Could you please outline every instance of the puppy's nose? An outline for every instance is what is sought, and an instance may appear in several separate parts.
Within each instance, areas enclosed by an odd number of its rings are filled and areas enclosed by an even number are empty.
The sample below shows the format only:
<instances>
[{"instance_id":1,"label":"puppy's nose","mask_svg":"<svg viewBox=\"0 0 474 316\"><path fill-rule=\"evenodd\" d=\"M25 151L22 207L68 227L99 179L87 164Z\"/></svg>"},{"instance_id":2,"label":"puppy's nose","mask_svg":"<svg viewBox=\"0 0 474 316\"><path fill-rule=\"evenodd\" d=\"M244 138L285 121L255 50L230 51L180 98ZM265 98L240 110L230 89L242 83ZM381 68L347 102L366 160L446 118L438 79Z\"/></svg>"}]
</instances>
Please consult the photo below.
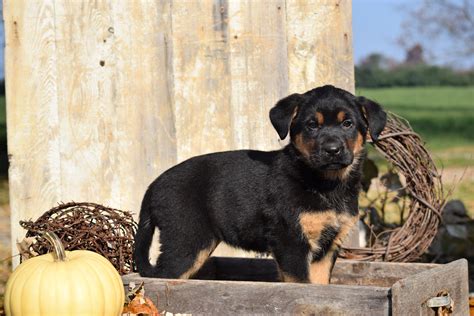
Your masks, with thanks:
<instances>
[{"instance_id":1,"label":"puppy's nose","mask_svg":"<svg viewBox=\"0 0 474 316\"><path fill-rule=\"evenodd\" d=\"M330 143L326 143L323 147L324 152L329 155L333 156L338 155L341 153L342 149L342 145L338 142L328 142Z\"/></svg>"}]
</instances>

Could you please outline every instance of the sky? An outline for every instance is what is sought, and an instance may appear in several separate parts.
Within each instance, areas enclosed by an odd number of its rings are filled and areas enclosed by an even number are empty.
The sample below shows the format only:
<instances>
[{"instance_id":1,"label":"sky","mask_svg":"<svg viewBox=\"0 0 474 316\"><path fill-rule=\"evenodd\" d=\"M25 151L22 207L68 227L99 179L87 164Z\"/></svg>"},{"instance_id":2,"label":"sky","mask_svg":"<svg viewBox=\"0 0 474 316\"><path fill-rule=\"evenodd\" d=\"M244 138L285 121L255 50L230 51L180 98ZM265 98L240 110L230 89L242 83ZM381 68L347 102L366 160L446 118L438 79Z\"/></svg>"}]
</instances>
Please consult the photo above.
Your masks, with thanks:
<instances>
[{"instance_id":1,"label":"sky","mask_svg":"<svg viewBox=\"0 0 474 316\"><path fill-rule=\"evenodd\" d=\"M401 26L407 15L406 8L408 5L415 6L421 2L417 0L353 0L352 6L354 62L357 64L363 57L375 52L380 53L400 61L404 59L406 51L397 44L397 39L402 33L402 28Z\"/></svg>"},{"instance_id":2,"label":"sky","mask_svg":"<svg viewBox=\"0 0 474 316\"><path fill-rule=\"evenodd\" d=\"M406 8L415 6L420 3L420 0L353 0L352 4L353 16L353 33L354 61L356 64L364 57L371 53L377 52L400 61L404 59L405 54L403 49L397 43L397 39L402 33L402 29L401 25L406 17ZM2 48L0 51L0 61L4 61L4 39L3 22L0 27L0 43ZM0 62L0 77L4 78L4 67L3 62Z\"/></svg>"}]
</instances>

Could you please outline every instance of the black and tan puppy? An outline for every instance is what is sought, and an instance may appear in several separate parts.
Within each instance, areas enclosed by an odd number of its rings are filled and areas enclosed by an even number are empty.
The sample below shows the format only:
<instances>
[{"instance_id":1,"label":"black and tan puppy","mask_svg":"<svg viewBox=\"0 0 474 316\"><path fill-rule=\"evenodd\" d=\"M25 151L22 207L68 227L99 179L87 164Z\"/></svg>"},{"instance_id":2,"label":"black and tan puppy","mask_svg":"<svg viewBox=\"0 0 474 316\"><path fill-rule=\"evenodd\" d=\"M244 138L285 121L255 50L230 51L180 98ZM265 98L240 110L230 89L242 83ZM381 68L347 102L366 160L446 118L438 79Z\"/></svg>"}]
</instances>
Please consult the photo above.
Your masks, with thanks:
<instances>
[{"instance_id":1,"label":"black and tan puppy","mask_svg":"<svg viewBox=\"0 0 474 316\"><path fill-rule=\"evenodd\" d=\"M385 125L386 114L377 103L331 86L323 86L301 94L293 94L279 101L270 111L270 120L282 140L290 131L291 143L281 150L268 152L243 150L210 154L192 158L166 171L150 185L143 199L138 230L135 242L135 259L138 270L142 276L166 278L189 278L196 272L221 241L239 248L261 252L270 252L277 261L283 280L297 282L328 283L332 267L345 237L358 218L358 196L362 162L365 156L363 147L368 130L375 141ZM156 226L160 229L161 253L155 266L149 263L149 250Z\"/></svg>"}]
</instances>

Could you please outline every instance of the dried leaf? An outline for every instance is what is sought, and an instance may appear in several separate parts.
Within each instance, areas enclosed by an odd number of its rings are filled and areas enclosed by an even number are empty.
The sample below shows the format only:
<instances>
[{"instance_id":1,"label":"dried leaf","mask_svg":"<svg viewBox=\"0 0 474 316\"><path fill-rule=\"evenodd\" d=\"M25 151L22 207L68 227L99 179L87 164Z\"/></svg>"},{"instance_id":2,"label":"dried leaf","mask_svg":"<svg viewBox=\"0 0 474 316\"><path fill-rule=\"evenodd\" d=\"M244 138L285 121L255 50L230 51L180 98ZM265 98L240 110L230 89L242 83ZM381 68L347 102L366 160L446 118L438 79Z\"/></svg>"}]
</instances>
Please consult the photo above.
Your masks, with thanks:
<instances>
[{"instance_id":1,"label":"dried leaf","mask_svg":"<svg viewBox=\"0 0 474 316\"><path fill-rule=\"evenodd\" d=\"M32 257L38 256L38 253L34 251L31 247L36 241L36 237L26 237L21 241L16 243L17 247L18 250L24 260L28 259Z\"/></svg>"}]
</instances>

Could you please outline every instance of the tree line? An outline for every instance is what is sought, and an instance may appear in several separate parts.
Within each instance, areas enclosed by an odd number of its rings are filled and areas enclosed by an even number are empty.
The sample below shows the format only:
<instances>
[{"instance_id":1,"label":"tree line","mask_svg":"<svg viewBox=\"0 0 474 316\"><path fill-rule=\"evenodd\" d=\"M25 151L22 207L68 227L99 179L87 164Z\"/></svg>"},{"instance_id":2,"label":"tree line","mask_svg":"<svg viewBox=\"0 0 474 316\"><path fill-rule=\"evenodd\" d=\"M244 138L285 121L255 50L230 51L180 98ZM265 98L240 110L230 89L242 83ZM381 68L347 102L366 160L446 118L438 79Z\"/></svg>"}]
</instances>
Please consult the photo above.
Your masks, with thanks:
<instances>
[{"instance_id":1,"label":"tree line","mask_svg":"<svg viewBox=\"0 0 474 316\"><path fill-rule=\"evenodd\" d=\"M474 85L474 69L457 70L449 66L432 65L425 62L423 56L423 50L420 45L416 45L407 51L405 60L402 62L398 62L381 54L374 53L368 56L359 63L355 68L355 81L357 86L370 88L383 87L404 86L408 87L413 86L470 86Z\"/></svg>"},{"instance_id":2,"label":"tree line","mask_svg":"<svg viewBox=\"0 0 474 316\"><path fill-rule=\"evenodd\" d=\"M456 71L449 67L430 65L404 65L391 69L375 68L371 68L363 66L355 66L355 81L357 86L370 88L381 87L406 86L406 87L415 86L469 86L474 85L474 71Z\"/></svg>"}]
</instances>

